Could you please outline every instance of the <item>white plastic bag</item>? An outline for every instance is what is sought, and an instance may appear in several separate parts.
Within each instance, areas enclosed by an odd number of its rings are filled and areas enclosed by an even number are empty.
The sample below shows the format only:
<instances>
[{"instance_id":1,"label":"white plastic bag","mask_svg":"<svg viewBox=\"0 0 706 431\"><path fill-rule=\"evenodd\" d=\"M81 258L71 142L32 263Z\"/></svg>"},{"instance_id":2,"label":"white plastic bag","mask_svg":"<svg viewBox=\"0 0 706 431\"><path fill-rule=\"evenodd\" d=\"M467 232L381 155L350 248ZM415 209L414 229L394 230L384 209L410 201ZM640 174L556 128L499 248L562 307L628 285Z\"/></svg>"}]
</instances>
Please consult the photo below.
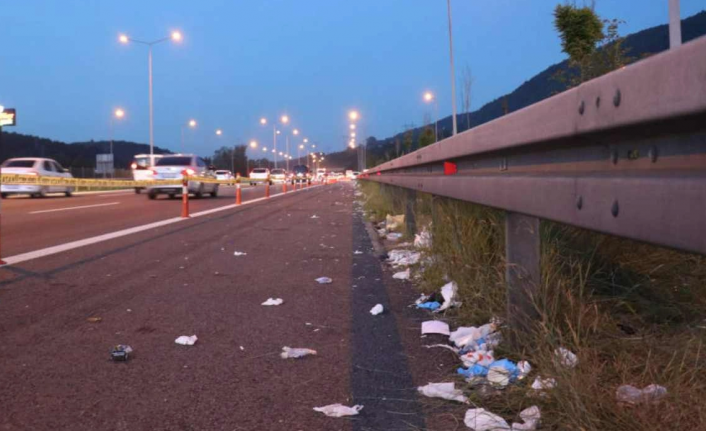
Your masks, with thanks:
<instances>
[{"instance_id":1,"label":"white plastic bag","mask_svg":"<svg viewBox=\"0 0 706 431\"><path fill-rule=\"evenodd\" d=\"M466 412L464 420L465 425L471 429L477 431L490 431L509 430L511 429L507 422L503 418L488 411L482 408L475 409L470 409Z\"/></svg>"},{"instance_id":2,"label":"white plastic bag","mask_svg":"<svg viewBox=\"0 0 706 431\"><path fill-rule=\"evenodd\" d=\"M370 311L370 313L373 315L378 315L380 314L384 311L384 307L380 304L376 304Z\"/></svg>"},{"instance_id":3,"label":"white plastic bag","mask_svg":"<svg viewBox=\"0 0 706 431\"><path fill-rule=\"evenodd\" d=\"M317 355L317 351L315 350L304 348L291 348L286 346L281 349L283 350L280 355L282 359L286 359L299 358L310 355Z\"/></svg>"},{"instance_id":4,"label":"white plastic bag","mask_svg":"<svg viewBox=\"0 0 706 431\"><path fill-rule=\"evenodd\" d=\"M328 277L320 277L314 280L320 284L328 284L332 283L332 279Z\"/></svg>"},{"instance_id":5,"label":"white plastic bag","mask_svg":"<svg viewBox=\"0 0 706 431\"><path fill-rule=\"evenodd\" d=\"M463 391L455 388L455 383L430 383L425 386L418 387L418 392L428 397L434 397L464 403L468 403L468 399L463 395Z\"/></svg>"},{"instance_id":6,"label":"white plastic bag","mask_svg":"<svg viewBox=\"0 0 706 431\"><path fill-rule=\"evenodd\" d=\"M408 268L404 271L398 272L393 275L394 280L395 279L404 280L408 280L410 277L410 269Z\"/></svg>"},{"instance_id":7,"label":"white plastic bag","mask_svg":"<svg viewBox=\"0 0 706 431\"><path fill-rule=\"evenodd\" d=\"M175 341L176 344L185 345L194 345L198 339L199 338L195 335L191 335L193 336L182 336L178 337Z\"/></svg>"},{"instance_id":8,"label":"white plastic bag","mask_svg":"<svg viewBox=\"0 0 706 431\"><path fill-rule=\"evenodd\" d=\"M567 349L561 347L555 350L555 355L562 366L569 368L574 368L578 363L578 357L574 353Z\"/></svg>"},{"instance_id":9,"label":"white plastic bag","mask_svg":"<svg viewBox=\"0 0 706 431\"><path fill-rule=\"evenodd\" d=\"M329 405L322 407L316 407L312 410L323 413L327 416L332 417L337 417L352 416L356 415L363 409L363 405L355 405L352 407L345 406L339 403L335 404Z\"/></svg>"},{"instance_id":10,"label":"white plastic bag","mask_svg":"<svg viewBox=\"0 0 706 431\"><path fill-rule=\"evenodd\" d=\"M482 327L460 327L455 331L450 334L449 340L455 343L457 347L464 347L475 343L482 338L485 338L496 330L496 326L494 323L490 323L480 326Z\"/></svg>"},{"instance_id":11,"label":"white plastic bag","mask_svg":"<svg viewBox=\"0 0 706 431\"><path fill-rule=\"evenodd\" d=\"M433 312L440 312L454 306L458 288L457 284L453 280L443 286L441 289L441 293L444 300L443 304L436 310Z\"/></svg>"},{"instance_id":12,"label":"white plastic bag","mask_svg":"<svg viewBox=\"0 0 706 431\"><path fill-rule=\"evenodd\" d=\"M267 300L260 305L267 306L275 306L280 305L283 303L283 299L279 298L274 299L272 298L268 298L268 300Z\"/></svg>"},{"instance_id":13,"label":"white plastic bag","mask_svg":"<svg viewBox=\"0 0 706 431\"><path fill-rule=\"evenodd\" d=\"M621 385L616 391L616 397L618 401L634 405L644 403L649 403L658 401L662 398L667 395L667 389L664 387L659 385L651 384L643 389L639 389L630 385Z\"/></svg>"},{"instance_id":14,"label":"white plastic bag","mask_svg":"<svg viewBox=\"0 0 706 431\"><path fill-rule=\"evenodd\" d=\"M541 392L545 390L553 389L556 385L556 380L553 378L546 378L536 377L534 381L530 387L536 391Z\"/></svg>"},{"instance_id":15,"label":"white plastic bag","mask_svg":"<svg viewBox=\"0 0 706 431\"><path fill-rule=\"evenodd\" d=\"M532 431L536 430L539 425L540 420L541 416L539 407L533 406L522 411L519 415L524 423L512 423L512 431Z\"/></svg>"},{"instance_id":16,"label":"white plastic bag","mask_svg":"<svg viewBox=\"0 0 706 431\"><path fill-rule=\"evenodd\" d=\"M245 252L235 251L234 254L234 256L238 257L241 256L245 256L248 254Z\"/></svg>"}]
</instances>

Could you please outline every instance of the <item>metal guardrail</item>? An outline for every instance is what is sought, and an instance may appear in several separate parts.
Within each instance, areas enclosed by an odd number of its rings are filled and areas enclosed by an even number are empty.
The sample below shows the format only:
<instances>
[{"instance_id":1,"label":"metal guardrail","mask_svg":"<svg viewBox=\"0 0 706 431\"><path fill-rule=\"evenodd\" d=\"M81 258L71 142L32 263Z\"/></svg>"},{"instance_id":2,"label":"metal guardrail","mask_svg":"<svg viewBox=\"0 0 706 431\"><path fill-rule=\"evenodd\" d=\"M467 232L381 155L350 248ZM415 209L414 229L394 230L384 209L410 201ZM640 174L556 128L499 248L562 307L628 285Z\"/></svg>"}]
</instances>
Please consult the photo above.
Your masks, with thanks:
<instances>
[{"instance_id":1,"label":"metal guardrail","mask_svg":"<svg viewBox=\"0 0 706 431\"><path fill-rule=\"evenodd\" d=\"M526 108L370 169L364 179L507 210L507 244L508 268L522 268L523 274L508 272L508 284L518 283L527 288L529 279L536 283L539 275L538 219L547 219L609 234L706 255L706 36L673 50L653 56Z\"/></svg>"}]
</instances>

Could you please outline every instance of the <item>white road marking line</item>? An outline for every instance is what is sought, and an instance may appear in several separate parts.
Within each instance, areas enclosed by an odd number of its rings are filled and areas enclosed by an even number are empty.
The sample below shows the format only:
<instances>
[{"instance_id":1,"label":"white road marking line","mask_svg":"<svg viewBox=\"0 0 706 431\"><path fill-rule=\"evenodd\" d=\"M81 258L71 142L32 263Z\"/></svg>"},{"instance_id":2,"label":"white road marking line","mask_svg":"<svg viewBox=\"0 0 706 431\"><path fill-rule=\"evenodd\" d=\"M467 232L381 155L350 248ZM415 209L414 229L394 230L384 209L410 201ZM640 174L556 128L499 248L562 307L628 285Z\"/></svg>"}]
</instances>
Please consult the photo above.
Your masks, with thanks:
<instances>
[{"instance_id":1,"label":"white road marking line","mask_svg":"<svg viewBox=\"0 0 706 431\"><path fill-rule=\"evenodd\" d=\"M134 191L122 191L118 192L115 192L111 194L100 194L96 196L98 197L112 197L118 195L118 196L121 195L136 194L135 193Z\"/></svg>"},{"instance_id":2,"label":"white road marking line","mask_svg":"<svg viewBox=\"0 0 706 431\"><path fill-rule=\"evenodd\" d=\"M116 205L121 202L111 202L113 203L108 203L91 205L72 207L61 208L48 210L34 211L27 213L30 214L37 214L54 212L65 211L80 209L99 207Z\"/></svg>"},{"instance_id":3,"label":"white road marking line","mask_svg":"<svg viewBox=\"0 0 706 431\"><path fill-rule=\"evenodd\" d=\"M118 238L156 228L188 220L188 218L177 217L114 232L71 242L42 249L13 256L3 259L7 265L12 265L52 255L90 245ZM233 204L220 207L191 214L192 218L206 215L267 200L268 198L263 197L243 202L240 206ZM311 186L306 189L289 192L287 194L299 191L308 190L321 186L322 185ZM287 195L281 192L280 194L272 195L269 199Z\"/></svg>"}]
</instances>

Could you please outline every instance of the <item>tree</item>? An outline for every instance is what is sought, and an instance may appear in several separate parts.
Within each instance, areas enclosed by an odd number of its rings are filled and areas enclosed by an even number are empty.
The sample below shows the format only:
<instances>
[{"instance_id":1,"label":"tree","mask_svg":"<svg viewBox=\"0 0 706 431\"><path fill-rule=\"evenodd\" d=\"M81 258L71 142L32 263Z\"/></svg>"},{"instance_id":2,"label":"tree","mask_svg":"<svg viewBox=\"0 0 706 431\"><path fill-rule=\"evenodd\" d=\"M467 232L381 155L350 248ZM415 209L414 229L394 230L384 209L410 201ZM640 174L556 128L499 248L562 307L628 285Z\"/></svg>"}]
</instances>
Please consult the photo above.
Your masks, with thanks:
<instances>
[{"instance_id":1,"label":"tree","mask_svg":"<svg viewBox=\"0 0 706 431\"><path fill-rule=\"evenodd\" d=\"M562 49L569 57L569 71L557 73L556 79L566 84L567 89L622 67L630 61L626 50L623 46L623 38L619 36L618 27L625 22L616 19L608 20L602 20L595 12L592 6L578 7L574 4L557 5L554 14L554 23L562 43Z\"/></svg>"},{"instance_id":2,"label":"tree","mask_svg":"<svg viewBox=\"0 0 706 431\"><path fill-rule=\"evenodd\" d=\"M243 174L247 172L246 159L246 154L247 146L243 145L237 145L233 147L222 147L216 150L212 158L212 164L218 169L231 170L235 173L237 172Z\"/></svg>"},{"instance_id":3,"label":"tree","mask_svg":"<svg viewBox=\"0 0 706 431\"><path fill-rule=\"evenodd\" d=\"M462 81L460 87L461 91L461 95L462 107L466 115L466 129L471 129L471 109L472 91L472 87L474 82L474 78L472 74L470 66L466 65L462 71L461 78Z\"/></svg>"},{"instance_id":4,"label":"tree","mask_svg":"<svg viewBox=\"0 0 706 431\"><path fill-rule=\"evenodd\" d=\"M435 142L434 129L432 125L426 125L422 130L419 136L419 148L422 148L432 144Z\"/></svg>"}]
</instances>

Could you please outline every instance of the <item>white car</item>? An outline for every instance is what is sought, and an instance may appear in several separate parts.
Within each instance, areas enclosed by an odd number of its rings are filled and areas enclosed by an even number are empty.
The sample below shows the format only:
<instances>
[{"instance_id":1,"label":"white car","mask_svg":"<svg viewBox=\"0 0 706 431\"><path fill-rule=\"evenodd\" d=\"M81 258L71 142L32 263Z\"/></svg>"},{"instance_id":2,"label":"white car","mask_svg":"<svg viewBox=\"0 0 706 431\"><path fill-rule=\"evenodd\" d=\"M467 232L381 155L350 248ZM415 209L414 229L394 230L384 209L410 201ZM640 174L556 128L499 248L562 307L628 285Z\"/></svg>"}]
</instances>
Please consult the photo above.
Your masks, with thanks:
<instances>
[{"instance_id":1,"label":"white car","mask_svg":"<svg viewBox=\"0 0 706 431\"><path fill-rule=\"evenodd\" d=\"M234 179L234 177L231 171L229 170L217 170L215 171L216 179L221 180L230 180Z\"/></svg>"},{"instance_id":2,"label":"white car","mask_svg":"<svg viewBox=\"0 0 706 431\"><path fill-rule=\"evenodd\" d=\"M270 170L266 168L256 168L251 171L249 178L250 178L250 185L253 186L257 185L258 182L267 182L272 186L272 182L270 176Z\"/></svg>"},{"instance_id":3,"label":"white car","mask_svg":"<svg viewBox=\"0 0 706 431\"><path fill-rule=\"evenodd\" d=\"M43 158L14 158L8 160L3 163L1 168L2 174L14 174L31 175L45 177L73 178L70 172L54 160ZM11 194L28 194L32 197L44 197L49 193L62 193L69 197L73 194L74 188L69 186L52 186L3 184L0 188L1 196L4 198Z\"/></svg>"},{"instance_id":4,"label":"white car","mask_svg":"<svg viewBox=\"0 0 706 431\"><path fill-rule=\"evenodd\" d=\"M197 179L188 181L188 192L192 194L197 198L201 198L205 193L209 193L213 197L217 197L219 184L199 182L198 177L205 178L215 179L215 173L213 167L208 165L199 157L195 155L185 154L177 154L165 156L156 161L156 163L152 170L153 175L150 179L159 180L182 180L183 176L182 172L186 171L187 175L191 178L195 177ZM167 194L169 198L173 198L177 195L182 193L182 184L171 184L169 185L159 185L151 186L147 188L149 199L155 199L160 194Z\"/></svg>"},{"instance_id":5,"label":"white car","mask_svg":"<svg viewBox=\"0 0 706 431\"><path fill-rule=\"evenodd\" d=\"M156 154L151 155L149 154L139 154L134 156L133 162L131 163L131 167L134 181L148 181L153 179L153 175L152 168L155 164L157 160L161 159L164 155ZM137 187L135 189L135 193L139 194L143 188Z\"/></svg>"},{"instance_id":6,"label":"white car","mask_svg":"<svg viewBox=\"0 0 706 431\"><path fill-rule=\"evenodd\" d=\"M272 181L272 183L283 183L287 181L287 173L285 169L277 168L279 169L273 169L271 172L270 177Z\"/></svg>"}]
</instances>

